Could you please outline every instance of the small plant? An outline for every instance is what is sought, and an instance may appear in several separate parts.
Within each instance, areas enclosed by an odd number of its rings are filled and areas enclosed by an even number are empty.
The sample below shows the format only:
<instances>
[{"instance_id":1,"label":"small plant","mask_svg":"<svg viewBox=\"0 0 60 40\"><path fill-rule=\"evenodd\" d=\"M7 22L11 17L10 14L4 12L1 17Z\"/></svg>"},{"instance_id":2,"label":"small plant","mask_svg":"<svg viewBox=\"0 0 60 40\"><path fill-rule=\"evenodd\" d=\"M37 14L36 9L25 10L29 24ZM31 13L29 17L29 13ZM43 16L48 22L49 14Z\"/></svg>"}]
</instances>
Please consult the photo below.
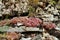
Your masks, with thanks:
<instances>
[{"instance_id":1,"label":"small plant","mask_svg":"<svg viewBox=\"0 0 60 40\"><path fill-rule=\"evenodd\" d=\"M34 16L35 15L34 11L35 13L35 8L31 6L29 6L29 15L27 16Z\"/></svg>"},{"instance_id":2,"label":"small plant","mask_svg":"<svg viewBox=\"0 0 60 40\"><path fill-rule=\"evenodd\" d=\"M34 12L35 10L35 8L31 6L29 6L29 12Z\"/></svg>"},{"instance_id":3,"label":"small plant","mask_svg":"<svg viewBox=\"0 0 60 40\"><path fill-rule=\"evenodd\" d=\"M37 5L39 1L40 0L29 0L29 3L32 5Z\"/></svg>"},{"instance_id":4,"label":"small plant","mask_svg":"<svg viewBox=\"0 0 60 40\"><path fill-rule=\"evenodd\" d=\"M50 3L52 5L56 5L57 3L57 1L55 0L50 0L49 4Z\"/></svg>"}]
</instances>

